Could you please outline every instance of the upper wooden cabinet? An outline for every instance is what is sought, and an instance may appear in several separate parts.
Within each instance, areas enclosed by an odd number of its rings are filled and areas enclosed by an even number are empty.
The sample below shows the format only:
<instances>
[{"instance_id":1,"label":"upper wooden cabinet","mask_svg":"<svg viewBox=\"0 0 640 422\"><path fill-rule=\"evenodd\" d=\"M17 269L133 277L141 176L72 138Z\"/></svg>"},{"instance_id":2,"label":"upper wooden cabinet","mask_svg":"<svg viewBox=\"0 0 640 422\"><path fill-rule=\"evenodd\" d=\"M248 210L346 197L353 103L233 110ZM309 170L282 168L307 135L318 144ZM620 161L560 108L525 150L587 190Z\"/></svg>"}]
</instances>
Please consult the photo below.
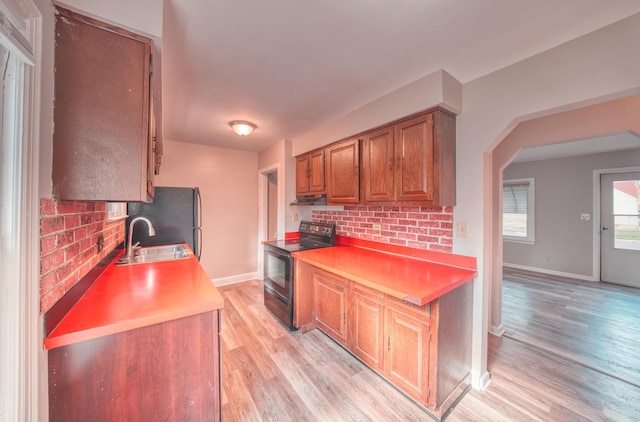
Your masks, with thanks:
<instances>
[{"instance_id":1,"label":"upper wooden cabinet","mask_svg":"<svg viewBox=\"0 0 640 422\"><path fill-rule=\"evenodd\" d=\"M53 154L53 193L55 198L71 200L151 201L154 191L154 178L159 162L155 155L159 148L160 139L156 138L156 125L160 126L159 90L153 88L152 70L153 48L151 39L57 7L55 58L55 88ZM154 102L157 113L152 117Z\"/></svg>"},{"instance_id":2,"label":"upper wooden cabinet","mask_svg":"<svg viewBox=\"0 0 640 422\"><path fill-rule=\"evenodd\" d=\"M324 150L318 150L296 157L296 195L315 194L320 194L325 193L325 155Z\"/></svg>"},{"instance_id":3,"label":"upper wooden cabinet","mask_svg":"<svg viewBox=\"0 0 640 422\"><path fill-rule=\"evenodd\" d=\"M350 204L359 203L360 197L360 179L359 175L360 139L356 138L333 144L326 148L326 162L327 194L327 204Z\"/></svg>"},{"instance_id":4,"label":"upper wooden cabinet","mask_svg":"<svg viewBox=\"0 0 640 422\"><path fill-rule=\"evenodd\" d=\"M434 108L385 125L352 138L328 145L323 151L316 151L296 157L296 194L323 193L326 186L327 204L334 205L367 204L390 205L415 205L442 206L455 205L456 198L455 135L455 116L440 108ZM322 178L316 176L314 185L314 174L318 174L321 160L326 163ZM313 154L317 155L316 162L312 162Z\"/></svg>"},{"instance_id":5,"label":"upper wooden cabinet","mask_svg":"<svg viewBox=\"0 0 640 422\"><path fill-rule=\"evenodd\" d=\"M442 109L435 109L411 117L363 135L362 179L363 203L382 204L455 205L455 117Z\"/></svg>"}]
</instances>

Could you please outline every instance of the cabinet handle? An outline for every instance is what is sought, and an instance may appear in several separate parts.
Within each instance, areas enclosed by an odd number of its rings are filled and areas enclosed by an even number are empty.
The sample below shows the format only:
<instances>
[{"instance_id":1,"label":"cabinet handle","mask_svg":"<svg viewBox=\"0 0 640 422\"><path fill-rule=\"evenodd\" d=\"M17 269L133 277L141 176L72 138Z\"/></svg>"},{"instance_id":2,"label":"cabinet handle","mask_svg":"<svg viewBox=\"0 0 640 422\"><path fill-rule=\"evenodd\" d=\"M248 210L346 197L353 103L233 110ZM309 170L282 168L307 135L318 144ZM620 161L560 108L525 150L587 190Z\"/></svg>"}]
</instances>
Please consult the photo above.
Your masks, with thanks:
<instances>
[{"instance_id":1,"label":"cabinet handle","mask_svg":"<svg viewBox=\"0 0 640 422\"><path fill-rule=\"evenodd\" d=\"M354 169L354 176L357 177L358 177L359 173L359 169L358 166L355 166Z\"/></svg>"},{"instance_id":2,"label":"cabinet handle","mask_svg":"<svg viewBox=\"0 0 640 422\"><path fill-rule=\"evenodd\" d=\"M400 167L400 165L401 157L397 157L396 160L396 169L399 169Z\"/></svg>"},{"instance_id":3,"label":"cabinet handle","mask_svg":"<svg viewBox=\"0 0 640 422\"><path fill-rule=\"evenodd\" d=\"M389 170L393 170L393 158L390 158L389 161Z\"/></svg>"}]
</instances>

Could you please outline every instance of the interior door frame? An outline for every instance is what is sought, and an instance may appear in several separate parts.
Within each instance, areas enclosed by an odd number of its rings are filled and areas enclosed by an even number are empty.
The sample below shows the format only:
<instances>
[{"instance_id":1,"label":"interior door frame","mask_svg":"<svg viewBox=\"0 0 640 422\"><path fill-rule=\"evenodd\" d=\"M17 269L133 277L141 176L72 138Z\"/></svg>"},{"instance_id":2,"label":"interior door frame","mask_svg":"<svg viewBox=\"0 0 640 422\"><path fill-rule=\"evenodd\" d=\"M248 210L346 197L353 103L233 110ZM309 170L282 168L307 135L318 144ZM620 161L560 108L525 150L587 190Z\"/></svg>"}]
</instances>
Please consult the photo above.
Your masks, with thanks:
<instances>
[{"instance_id":1,"label":"interior door frame","mask_svg":"<svg viewBox=\"0 0 640 422\"><path fill-rule=\"evenodd\" d=\"M594 281L601 282L601 257L602 253L601 248L601 233L600 229L601 225L601 202L600 198L601 194L601 184L600 179L603 174L612 174L634 172L640 172L640 166L632 166L630 167L625 167L601 169L597 169L593 171L593 228L593 248L593 265L592 274Z\"/></svg>"},{"instance_id":2,"label":"interior door frame","mask_svg":"<svg viewBox=\"0 0 640 422\"><path fill-rule=\"evenodd\" d=\"M277 163L258 170L258 228L257 261L258 265L257 272L257 279L263 280L263 251L262 242L268 239L268 194L269 174L276 172L277 178L277 238L284 238L285 216L285 194L282 167L280 163Z\"/></svg>"}]
</instances>

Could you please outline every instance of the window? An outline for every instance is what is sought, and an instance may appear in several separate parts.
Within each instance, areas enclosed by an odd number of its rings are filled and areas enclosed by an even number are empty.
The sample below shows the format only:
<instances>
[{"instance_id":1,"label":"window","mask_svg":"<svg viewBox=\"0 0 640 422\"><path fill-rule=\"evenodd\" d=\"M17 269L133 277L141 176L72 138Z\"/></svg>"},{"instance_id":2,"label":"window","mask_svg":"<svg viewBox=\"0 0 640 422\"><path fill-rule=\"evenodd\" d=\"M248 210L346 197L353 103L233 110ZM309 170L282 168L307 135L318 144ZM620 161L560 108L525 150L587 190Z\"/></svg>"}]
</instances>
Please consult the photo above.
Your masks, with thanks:
<instances>
[{"instance_id":1,"label":"window","mask_svg":"<svg viewBox=\"0 0 640 422\"><path fill-rule=\"evenodd\" d=\"M503 183L503 240L512 241L528 243L534 243L534 178L528 178L522 179L505 180Z\"/></svg>"},{"instance_id":2,"label":"window","mask_svg":"<svg viewBox=\"0 0 640 422\"><path fill-rule=\"evenodd\" d=\"M113 221L127 218L127 210L126 203L122 202L108 202L107 205L108 206L107 211L107 221Z\"/></svg>"}]
</instances>

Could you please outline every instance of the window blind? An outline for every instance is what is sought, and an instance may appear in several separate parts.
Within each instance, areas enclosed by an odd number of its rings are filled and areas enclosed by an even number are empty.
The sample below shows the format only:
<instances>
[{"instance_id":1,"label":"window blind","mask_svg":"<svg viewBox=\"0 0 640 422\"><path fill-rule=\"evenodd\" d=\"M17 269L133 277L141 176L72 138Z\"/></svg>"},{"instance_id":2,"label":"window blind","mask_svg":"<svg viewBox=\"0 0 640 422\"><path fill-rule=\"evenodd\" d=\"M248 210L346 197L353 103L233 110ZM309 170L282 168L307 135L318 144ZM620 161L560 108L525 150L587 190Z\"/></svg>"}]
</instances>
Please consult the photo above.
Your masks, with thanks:
<instances>
[{"instance_id":1,"label":"window blind","mask_svg":"<svg viewBox=\"0 0 640 422\"><path fill-rule=\"evenodd\" d=\"M527 214L528 206L528 196L529 182L519 182L517 183L505 183L503 187L503 213Z\"/></svg>"}]
</instances>

